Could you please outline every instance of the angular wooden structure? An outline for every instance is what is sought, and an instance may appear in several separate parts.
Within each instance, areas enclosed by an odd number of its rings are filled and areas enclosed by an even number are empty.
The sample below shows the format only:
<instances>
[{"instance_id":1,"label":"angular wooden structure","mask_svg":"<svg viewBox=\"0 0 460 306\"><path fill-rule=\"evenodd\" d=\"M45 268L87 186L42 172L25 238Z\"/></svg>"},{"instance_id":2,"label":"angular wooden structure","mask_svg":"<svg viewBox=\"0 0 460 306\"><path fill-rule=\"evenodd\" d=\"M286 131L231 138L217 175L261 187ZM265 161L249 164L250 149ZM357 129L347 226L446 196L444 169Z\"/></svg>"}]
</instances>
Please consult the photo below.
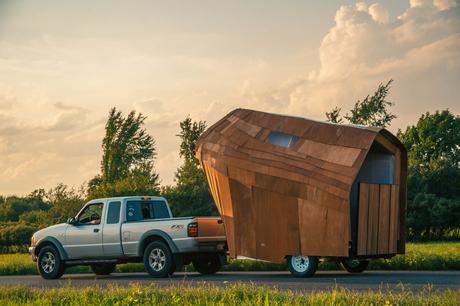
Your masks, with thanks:
<instances>
[{"instance_id":1,"label":"angular wooden structure","mask_svg":"<svg viewBox=\"0 0 460 306\"><path fill-rule=\"evenodd\" d=\"M403 146L398 139L385 129L326 123L295 117L267 113L245 109L236 109L206 130L197 143L196 155L203 167L215 202L224 219L229 250L232 257L242 256L281 263L286 255L296 255L330 257L387 257L405 251L405 222L407 155Z\"/></svg>"}]
</instances>

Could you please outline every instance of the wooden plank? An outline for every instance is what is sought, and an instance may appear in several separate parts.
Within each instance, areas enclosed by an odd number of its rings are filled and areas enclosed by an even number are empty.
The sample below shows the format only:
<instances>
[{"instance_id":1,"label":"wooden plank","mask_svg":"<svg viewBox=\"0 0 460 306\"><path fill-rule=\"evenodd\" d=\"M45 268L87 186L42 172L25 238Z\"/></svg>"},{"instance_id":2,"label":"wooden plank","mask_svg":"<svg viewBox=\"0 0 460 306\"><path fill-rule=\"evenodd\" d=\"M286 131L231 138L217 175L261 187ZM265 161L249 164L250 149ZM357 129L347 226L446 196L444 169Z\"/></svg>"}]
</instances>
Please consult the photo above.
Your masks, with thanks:
<instances>
[{"instance_id":1,"label":"wooden plank","mask_svg":"<svg viewBox=\"0 0 460 306\"><path fill-rule=\"evenodd\" d=\"M244 256L252 258L257 258L256 249L256 242L257 240L255 226L258 216L256 212L255 207L252 202L252 193L251 188L240 183L232 179L229 181L232 197L232 202L234 210L235 240L235 251L237 256Z\"/></svg>"},{"instance_id":2,"label":"wooden plank","mask_svg":"<svg viewBox=\"0 0 460 306\"><path fill-rule=\"evenodd\" d=\"M257 216L256 220L256 231L257 243L256 248L257 258L274 262L282 262L286 255L300 254L299 239L298 212L297 198L289 197L255 187L252 195L255 208L255 212Z\"/></svg>"},{"instance_id":3,"label":"wooden plank","mask_svg":"<svg viewBox=\"0 0 460 306\"><path fill-rule=\"evenodd\" d=\"M358 217L357 254L360 255L368 255L367 248L368 230L368 226L369 194L369 184L361 183L359 185L359 200L358 204L359 206Z\"/></svg>"},{"instance_id":4,"label":"wooden plank","mask_svg":"<svg viewBox=\"0 0 460 306\"><path fill-rule=\"evenodd\" d=\"M312 157L326 161L332 163L339 164L344 166L351 167L361 152L361 149L352 148L321 143L309 140L305 140L302 146L297 151Z\"/></svg>"},{"instance_id":5,"label":"wooden plank","mask_svg":"<svg viewBox=\"0 0 460 306\"><path fill-rule=\"evenodd\" d=\"M369 189L369 199L368 222L368 230L367 247L368 255L376 255L378 248L378 237L379 215L379 184L370 184Z\"/></svg>"},{"instance_id":6,"label":"wooden plank","mask_svg":"<svg viewBox=\"0 0 460 306\"><path fill-rule=\"evenodd\" d=\"M383 183L380 187L379 212L378 245L378 254L389 254L389 241L390 219L390 210L391 190L391 186Z\"/></svg>"},{"instance_id":7,"label":"wooden plank","mask_svg":"<svg viewBox=\"0 0 460 306\"><path fill-rule=\"evenodd\" d=\"M389 236L389 254L396 254L397 250L398 231L399 219L399 191L397 185L391 185L390 211L390 215Z\"/></svg>"}]
</instances>

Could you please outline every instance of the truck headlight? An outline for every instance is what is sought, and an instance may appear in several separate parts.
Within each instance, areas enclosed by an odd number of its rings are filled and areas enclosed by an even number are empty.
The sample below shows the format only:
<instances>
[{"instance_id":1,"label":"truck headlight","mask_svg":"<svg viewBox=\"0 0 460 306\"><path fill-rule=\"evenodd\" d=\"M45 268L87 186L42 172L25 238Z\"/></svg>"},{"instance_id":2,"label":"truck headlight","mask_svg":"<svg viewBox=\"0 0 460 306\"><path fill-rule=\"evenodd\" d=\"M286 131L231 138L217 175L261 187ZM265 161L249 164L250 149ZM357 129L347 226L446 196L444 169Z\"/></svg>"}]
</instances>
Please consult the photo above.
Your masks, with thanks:
<instances>
[{"instance_id":1,"label":"truck headlight","mask_svg":"<svg viewBox=\"0 0 460 306\"><path fill-rule=\"evenodd\" d=\"M36 234L32 235L31 240L31 246L35 246L36 242L36 236L35 235Z\"/></svg>"}]
</instances>

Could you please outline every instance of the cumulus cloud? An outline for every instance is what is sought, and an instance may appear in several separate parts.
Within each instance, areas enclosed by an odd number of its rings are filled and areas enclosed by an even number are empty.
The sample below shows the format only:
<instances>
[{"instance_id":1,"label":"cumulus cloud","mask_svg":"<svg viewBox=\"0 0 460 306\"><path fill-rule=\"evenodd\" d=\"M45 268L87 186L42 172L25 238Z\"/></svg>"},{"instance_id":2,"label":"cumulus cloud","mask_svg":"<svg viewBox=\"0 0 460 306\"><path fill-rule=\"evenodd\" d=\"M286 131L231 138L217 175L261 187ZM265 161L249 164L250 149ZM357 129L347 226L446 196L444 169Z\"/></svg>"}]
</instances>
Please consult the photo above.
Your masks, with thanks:
<instances>
[{"instance_id":1,"label":"cumulus cloud","mask_svg":"<svg viewBox=\"0 0 460 306\"><path fill-rule=\"evenodd\" d=\"M414 120L424 111L433 111L440 107L458 109L458 93L454 89L459 80L460 70L460 9L455 1L410 1L410 7L399 16L390 17L387 10L382 4L376 3L371 5L361 2L354 5L343 5L336 11L335 24L324 37L319 48L320 68L305 73L304 79L296 79L288 86L268 90L261 94L250 96L250 100L257 101L261 106L266 101L278 111L322 119L324 119L324 112L337 105L347 109L357 100L372 92L380 82L385 82L391 78L395 79L391 99L396 102L395 111L400 118L395 121L395 127L405 127L407 118ZM415 115L413 105L420 107L420 111ZM252 91L247 88L246 93Z\"/></svg>"}]
</instances>

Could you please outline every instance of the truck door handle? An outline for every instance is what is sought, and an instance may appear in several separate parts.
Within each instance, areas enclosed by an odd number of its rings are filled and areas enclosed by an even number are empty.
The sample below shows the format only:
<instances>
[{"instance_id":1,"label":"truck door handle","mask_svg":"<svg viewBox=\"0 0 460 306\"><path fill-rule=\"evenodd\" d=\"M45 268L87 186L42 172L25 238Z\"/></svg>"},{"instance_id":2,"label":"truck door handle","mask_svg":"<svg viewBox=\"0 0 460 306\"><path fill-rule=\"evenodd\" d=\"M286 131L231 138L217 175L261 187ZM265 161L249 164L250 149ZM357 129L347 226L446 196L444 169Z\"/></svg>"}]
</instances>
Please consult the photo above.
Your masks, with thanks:
<instances>
[{"instance_id":1,"label":"truck door handle","mask_svg":"<svg viewBox=\"0 0 460 306\"><path fill-rule=\"evenodd\" d=\"M93 231L94 232L96 233L99 232L99 228L94 228Z\"/></svg>"}]
</instances>

